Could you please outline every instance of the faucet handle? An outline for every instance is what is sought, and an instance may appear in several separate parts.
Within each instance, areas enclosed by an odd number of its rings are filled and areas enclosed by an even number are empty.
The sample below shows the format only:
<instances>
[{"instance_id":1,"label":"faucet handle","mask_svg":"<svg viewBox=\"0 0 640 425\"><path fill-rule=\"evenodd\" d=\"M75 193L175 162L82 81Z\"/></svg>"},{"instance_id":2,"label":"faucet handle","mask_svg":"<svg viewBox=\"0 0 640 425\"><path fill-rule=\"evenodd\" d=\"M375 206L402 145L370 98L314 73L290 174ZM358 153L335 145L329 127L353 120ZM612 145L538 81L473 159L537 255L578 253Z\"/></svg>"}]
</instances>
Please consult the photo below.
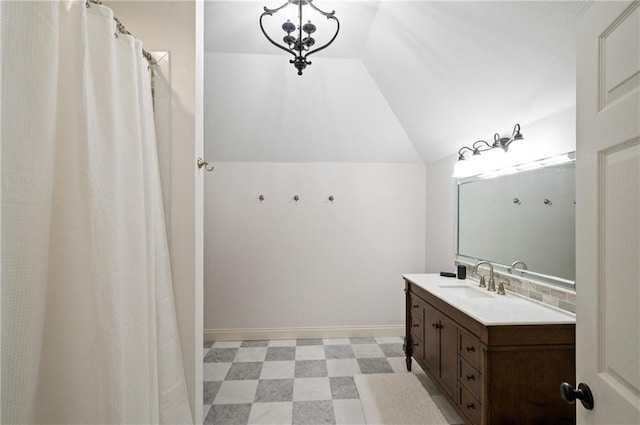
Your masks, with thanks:
<instances>
[{"instance_id":1,"label":"faucet handle","mask_svg":"<svg viewBox=\"0 0 640 425\"><path fill-rule=\"evenodd\" d=\"M497 292L498 295L506 295L505 288L505 283L509 283L501 280L500 279Z\"/></svg>"},{"instance_id":2,"label":"faucet handle","mask_svg":"<svg viewBox=\"0 0 640 425\"><path fill-rule=\"evenodd\" d=\"M485 278L484 275L480 275L480 279L479 286L481 288L485 288L486 286Z\"/></svg>"}]
</instances>

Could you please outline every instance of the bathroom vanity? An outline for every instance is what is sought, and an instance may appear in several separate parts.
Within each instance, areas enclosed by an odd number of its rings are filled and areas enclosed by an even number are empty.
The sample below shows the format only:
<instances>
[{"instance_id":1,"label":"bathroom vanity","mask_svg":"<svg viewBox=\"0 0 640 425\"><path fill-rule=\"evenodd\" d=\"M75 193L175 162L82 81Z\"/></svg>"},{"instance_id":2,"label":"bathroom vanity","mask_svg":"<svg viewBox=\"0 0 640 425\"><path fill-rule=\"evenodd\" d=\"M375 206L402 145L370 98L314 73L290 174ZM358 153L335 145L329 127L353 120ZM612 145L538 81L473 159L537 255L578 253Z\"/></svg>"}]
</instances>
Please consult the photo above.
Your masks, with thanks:
<instances>
[{"instance_id":1,"label":"bathroom vanity","mask_svg":"<svg viewBox=\"0 0 640 425\"><path fill-rule=\"evenodd\" d=\"M412 357L442 390L468 425L552 425L575 424L575 405L566 404L560 397L559 387L562 382L575 382L575 316L520 297L514 294L500 295L477 287L477 282L447 278L434 274L404 275L406 298L406 327L405 348L407 369L411 371Z\"/></svg>"}]
</instances>

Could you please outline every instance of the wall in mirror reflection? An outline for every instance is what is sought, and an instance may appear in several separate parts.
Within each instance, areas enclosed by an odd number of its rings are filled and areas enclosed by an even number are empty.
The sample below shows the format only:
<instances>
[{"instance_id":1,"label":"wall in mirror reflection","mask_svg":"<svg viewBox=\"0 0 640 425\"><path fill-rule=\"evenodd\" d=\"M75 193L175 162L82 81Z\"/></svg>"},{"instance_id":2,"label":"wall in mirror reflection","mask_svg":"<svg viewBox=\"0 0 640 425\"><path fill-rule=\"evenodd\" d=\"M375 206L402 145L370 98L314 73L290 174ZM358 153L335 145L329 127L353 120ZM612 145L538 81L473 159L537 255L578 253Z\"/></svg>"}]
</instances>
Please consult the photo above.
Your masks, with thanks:
<instances>
[{"instance_id":1,"label":"wall in mirror reflection","mask_svg":"<svg viewBox=\"0 0 640 425\"><path fill-rule=\"evenodd\" d=\"M575 281L575 166L572 162L488 179L468 179L458 184L458 237L457 254L468 257L487 260L507 266L517 260L525 261L529 270L539 274L571 281Z\"/></svg>"}]
</instances>

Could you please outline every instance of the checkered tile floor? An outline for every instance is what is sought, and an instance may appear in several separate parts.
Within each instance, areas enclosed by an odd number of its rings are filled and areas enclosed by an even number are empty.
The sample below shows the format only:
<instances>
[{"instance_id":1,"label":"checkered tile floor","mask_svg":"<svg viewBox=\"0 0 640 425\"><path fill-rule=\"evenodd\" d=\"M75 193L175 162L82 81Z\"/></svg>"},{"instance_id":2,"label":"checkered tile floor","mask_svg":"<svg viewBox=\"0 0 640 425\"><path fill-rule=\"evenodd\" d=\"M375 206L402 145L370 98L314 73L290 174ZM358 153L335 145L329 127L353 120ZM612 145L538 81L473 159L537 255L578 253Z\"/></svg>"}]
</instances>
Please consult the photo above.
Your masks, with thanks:
<instances>
[{"instance_id":1,"label":"checkered tile floor","mask_svg":"<svg viewBox=\"0 0 640 425\"><path fill-rule=\"evenodd\" d=\"M204 423L225 425L242 424L365 424L362 410L353 375L360 374L406 372L405 362L401 337L380 338L314 339L223 342L204 342ZM463 424L444 397L413 361L414 371L443 413L450 424Z\"/></svg>"}]
</instances>

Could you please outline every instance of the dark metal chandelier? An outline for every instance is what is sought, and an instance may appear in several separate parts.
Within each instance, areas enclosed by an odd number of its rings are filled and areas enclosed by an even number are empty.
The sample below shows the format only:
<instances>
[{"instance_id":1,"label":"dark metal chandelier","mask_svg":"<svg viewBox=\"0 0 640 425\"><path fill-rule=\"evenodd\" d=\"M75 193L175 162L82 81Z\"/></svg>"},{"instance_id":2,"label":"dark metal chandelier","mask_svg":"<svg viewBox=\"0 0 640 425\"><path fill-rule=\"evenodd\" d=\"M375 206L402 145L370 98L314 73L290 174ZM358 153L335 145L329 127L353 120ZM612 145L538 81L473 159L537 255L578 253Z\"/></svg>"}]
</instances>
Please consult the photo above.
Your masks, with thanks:
<instances>
[{"instance_id":1,"label":"dark metal chandelier","mask_svg":"<svg viewBox=\"0 0 640 425\"><path fill-rule=\"evenodd\" d=\"M307 58L312 54L324 49L330 45L334 41L338 34L341 25L335 15L335 11L329 12L322 11L313 4L313 0L287 0L283 5L275 9L270 9L265 6L264 11L260 17L260 28L267 39L275 46L293 55L294 59L289 60L298 71L298 75L302 75L302 71L312 63ZM302 8L306 5L328 19L335 21L336 25L335 33L327 43L314 49L310 49L315 45L315 39L311 36L317 29L310 19L303 25L303 10L311 10ZM282 25L282 29L286 34L283 38L284 44L276 43L267 33L263 25L263 18L266 16L272 16L290 5L298 9L297 23L292 22L288 19Z\"/></svg>"}]
</instances>

